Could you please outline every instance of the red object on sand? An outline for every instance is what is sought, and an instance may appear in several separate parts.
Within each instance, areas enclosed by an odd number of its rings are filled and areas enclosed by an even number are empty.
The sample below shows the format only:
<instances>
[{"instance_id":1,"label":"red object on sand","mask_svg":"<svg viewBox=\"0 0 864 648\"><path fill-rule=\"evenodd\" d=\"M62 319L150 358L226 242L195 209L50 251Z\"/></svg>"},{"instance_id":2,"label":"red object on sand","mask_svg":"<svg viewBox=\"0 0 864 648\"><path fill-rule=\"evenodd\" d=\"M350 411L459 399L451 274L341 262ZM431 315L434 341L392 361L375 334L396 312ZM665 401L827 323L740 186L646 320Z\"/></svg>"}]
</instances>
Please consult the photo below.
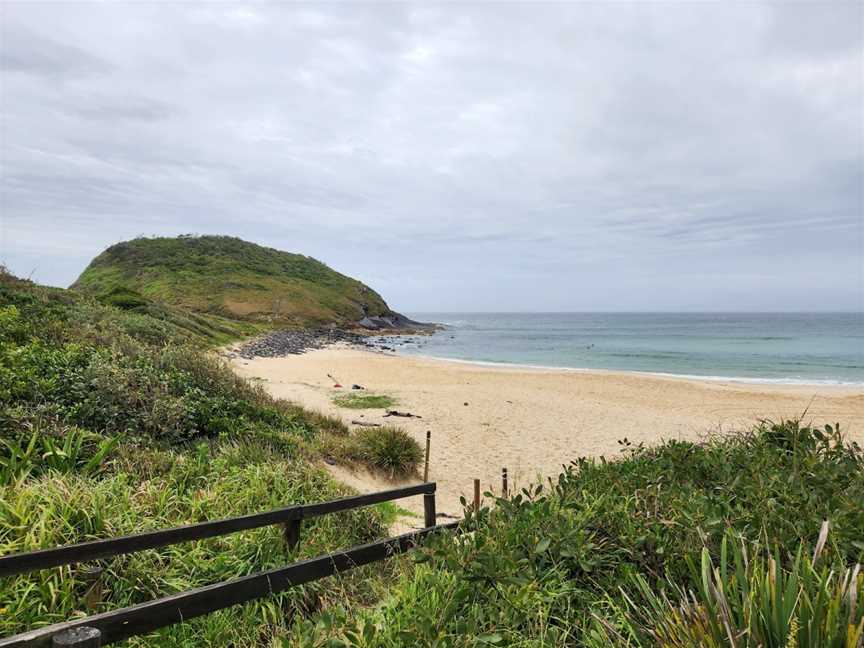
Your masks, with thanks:
<instances>
[{"instance_id":1,"label":"red object on sand","mask_svg":"<svg viewBox=\"0 0 864 648\"><path fill-rule=\"evenodd\" d=\"M337 383L338 384L334 384L334 388L342 388L342 385Z\"/></svg>"}]
</instances>

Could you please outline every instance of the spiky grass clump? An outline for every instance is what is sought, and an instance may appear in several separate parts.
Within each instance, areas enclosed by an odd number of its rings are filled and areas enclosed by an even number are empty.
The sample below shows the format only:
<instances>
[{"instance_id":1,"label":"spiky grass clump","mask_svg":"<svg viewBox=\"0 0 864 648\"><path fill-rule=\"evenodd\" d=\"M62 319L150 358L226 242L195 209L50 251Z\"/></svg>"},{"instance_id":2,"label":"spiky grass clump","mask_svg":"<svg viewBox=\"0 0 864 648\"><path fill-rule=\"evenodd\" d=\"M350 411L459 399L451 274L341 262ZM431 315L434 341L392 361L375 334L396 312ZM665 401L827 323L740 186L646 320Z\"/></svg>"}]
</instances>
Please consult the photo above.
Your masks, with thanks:
<instances>
[{"instance_id":1,"label":"spiky grass clump","mask_svg":"<svg viewBox=\"0 0 864 648\"><path fill-rule=\"evenodd\" d=\"M622 588L620 596L610 599L608 617L618 615L617 623L600 617L590 646L614 645L650 648L659 645L669 648L689 648L726 645L738 648L752 648L769 646L805 648L858 647L864 643L864 577L859 563L849 568L834 568L818 562L824 544L818 544L812 557L800 546L791 565L785 568L779 551L770 552L757 543L748 550L747 543L729 532L723 540L717 567L708 549L702 549L700 565L691 565L696 589L686 589L677 583L668 581L657 590L640 574L632 575L630 588ZM827 521L821 539L827 539Z\"/></svg>"},{"instance_id":2,"label":"spiky grass clump","mask_svg":"<svg viewBox=\"0 0 864 648\"><path fill-rule=\"evenodd\" d=\"M391 476L405 476L416 473L418 467L423 458L423 453L419 444L404 430L396 426L389 425L378 428L369 428L359 431L356 436L357 443L361 453L371 465Z\"/></svg>"},{"instance_id":3,"label":"spiky grass clump","mask_svg":"<svg viewBox=\"0 0 864 648\"><path fill-rule=\"evenodd\" d=\"M420 463L423 459L423 452L419 444L404 430L396 426L389 425L377 428L365 428L348 436L323 435L316 440L316 452L343 464L349 465L359 463L374 471L380 472L392 479L406 477L415 474Z\"/></svg>"}]
</instances>

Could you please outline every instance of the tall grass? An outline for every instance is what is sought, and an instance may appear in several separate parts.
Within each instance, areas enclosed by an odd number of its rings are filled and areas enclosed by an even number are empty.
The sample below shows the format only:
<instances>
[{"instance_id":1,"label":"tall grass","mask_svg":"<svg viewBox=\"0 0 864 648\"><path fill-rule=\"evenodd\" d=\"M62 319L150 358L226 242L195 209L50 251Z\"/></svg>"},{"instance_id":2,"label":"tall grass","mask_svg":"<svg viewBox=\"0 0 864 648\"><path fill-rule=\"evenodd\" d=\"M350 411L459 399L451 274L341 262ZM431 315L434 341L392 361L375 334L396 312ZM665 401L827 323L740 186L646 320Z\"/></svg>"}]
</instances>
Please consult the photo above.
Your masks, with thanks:
<instances>
[{"instance_id":1,"label":"tall grass","mask_svg":"<svg viewBox=\"0 0 864 648\"><path fill-rule=\"evenodd\" d=\"M265 442L224 440L167 450L148 449L126 444L118 448L108 474L96 477L54 470L0 487L0 555L267 510L291 503L331 499L346 494L321 471L311 470L305 462L288 458ZM105 599L98 609L111 609L273 567L355 543L367 542L385 533L379 512L361 510L309 520L303 527L301 544L294 553L285 548L280 527L271 527L119 557L104 562ZM81 572L73 567L63 567L0 580L0 636L72 617L81 610L85 585ZM255 643L259 634L284 628L294 614L306 614L318 608L332 586L326 580L289 591L257 606L192 622L195 633L221 632L225 624L215 619L233 619L229 634L211 636L212 646L234 641L246 646ZM176 645L176 637L193 632L190 628L174 627L148 638L147 645ZM343 581L343 597L368 597L372 586L349 577ZM261 614L264 609L283 610L275 619Z\"/></svg>"}]
</instances>

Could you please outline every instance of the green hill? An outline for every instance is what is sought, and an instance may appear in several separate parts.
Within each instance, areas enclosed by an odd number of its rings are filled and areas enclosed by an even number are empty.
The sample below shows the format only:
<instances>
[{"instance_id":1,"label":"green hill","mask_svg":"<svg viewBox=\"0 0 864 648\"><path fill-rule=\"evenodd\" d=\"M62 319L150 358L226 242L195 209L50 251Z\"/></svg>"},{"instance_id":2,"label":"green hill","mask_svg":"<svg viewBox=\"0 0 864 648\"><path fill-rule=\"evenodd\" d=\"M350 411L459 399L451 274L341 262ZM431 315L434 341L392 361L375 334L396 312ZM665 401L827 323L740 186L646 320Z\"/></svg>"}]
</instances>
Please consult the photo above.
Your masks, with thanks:
<instances>
[{"instance_id":1,"label":"green hill","mask_svg":"<svg viewBox=\"0 0 864 648\"><path fill-rule=\"evenodd\" d=\"M180 307L193 311L256 322L298 326L328 323L346 324L356 322L366 317L387 317L395 315L380 295L359 281L335 271L323 263L307 256L285 252L226 236L183 236L175 238L141 238L113 245L94 259L72 286L123 307L141 299Z\"/></svg>"}]
</instances>

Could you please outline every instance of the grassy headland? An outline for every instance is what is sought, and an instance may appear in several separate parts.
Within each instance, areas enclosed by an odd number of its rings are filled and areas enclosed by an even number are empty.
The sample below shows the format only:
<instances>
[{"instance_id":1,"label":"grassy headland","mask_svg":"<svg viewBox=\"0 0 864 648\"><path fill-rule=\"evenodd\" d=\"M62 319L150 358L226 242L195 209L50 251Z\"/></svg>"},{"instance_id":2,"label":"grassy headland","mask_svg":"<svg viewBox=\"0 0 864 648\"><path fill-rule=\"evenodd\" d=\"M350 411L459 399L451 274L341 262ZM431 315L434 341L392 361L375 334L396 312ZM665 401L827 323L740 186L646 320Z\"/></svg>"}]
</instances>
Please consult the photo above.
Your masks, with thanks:
<instances>
[{"instance_id":1,"label":"grassy headland","mask_svg":"<svg viewBox=\"0 0 864 648\"><path fill-rule=\"evenodd\" d=\"M141 238L113 245L95 258L72 286L120 305L140 300L178 306L190 311L279 326L305 326L323 324L350 324L369 316L385 316L393 313L379 294L359 281L339 273L313 258L272 249L227 236L183 236L174 238Z\"/></svg>"}]
</instances>

